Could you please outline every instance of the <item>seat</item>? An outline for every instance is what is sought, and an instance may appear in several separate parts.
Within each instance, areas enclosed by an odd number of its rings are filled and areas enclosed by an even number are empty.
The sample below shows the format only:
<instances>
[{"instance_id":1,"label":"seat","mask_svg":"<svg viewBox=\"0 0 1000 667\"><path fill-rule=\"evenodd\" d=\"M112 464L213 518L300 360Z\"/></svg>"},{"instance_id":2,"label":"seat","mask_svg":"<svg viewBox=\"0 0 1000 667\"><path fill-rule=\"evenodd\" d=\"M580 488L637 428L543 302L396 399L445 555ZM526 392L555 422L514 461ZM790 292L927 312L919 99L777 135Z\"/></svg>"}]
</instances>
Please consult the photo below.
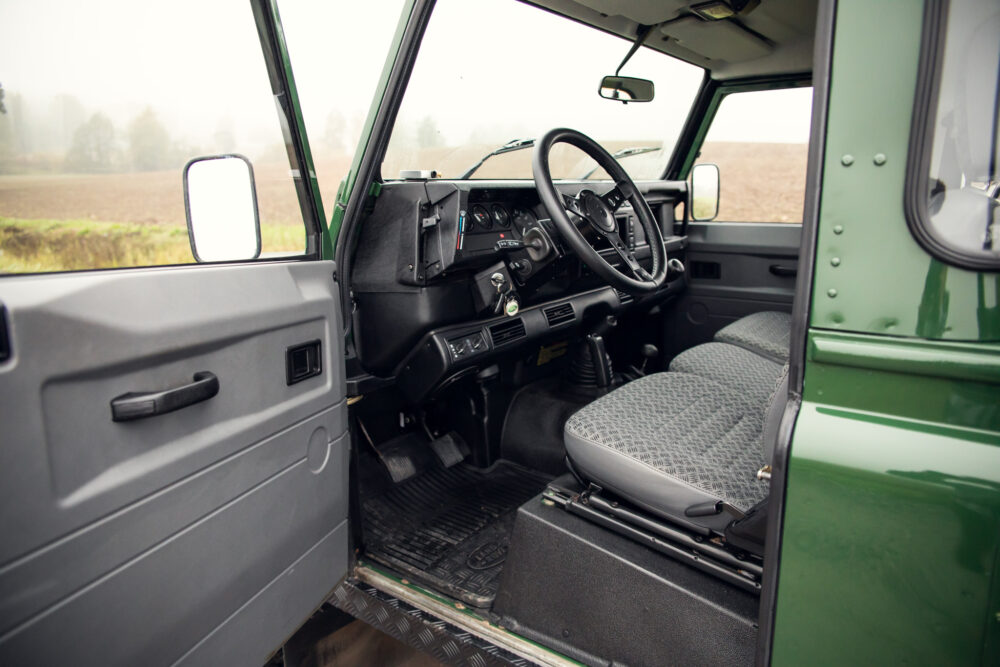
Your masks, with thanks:
<instances>
[{"instance_id":1,"label":"seat","mask_svg":"<svg viewBox=\"0 0 1000 667\"><path fill-rule=\"evenodd\" d=\"M621 387L585 407L570 417L564 428L564 441L568 458L579 475L649 511L703 533L722 532L733 517L726 513L705 514L704 509L722 502L744 513L768 496L768 484L757 480L756 471L769 462L787 395L787 364L791 317L784 313L760 312L733 322L717 334L716 341L696 346L675 357L668 372L649 375Z\"/></svg>"},{"instance_id":2,"label":"seat","mask_svg":"<svg viewBox=\"0 0 1000 667\"><path fill-rule=\"evenodd\" d=\"M741 347L783 365L788 360L790 339L791 317L788 313L773 311L762 311L740 318L717 332L714 338L717 342L727 343Z\"/></svg>"},{"instance_id":3,"label":"seat","mask_svg":"<svg viewBox=\"0 0 1000 667\"><path fill-rule=\"evenodd\" d=\"M776 381L782 370L783 365L742 347L727 343L709 342L690 348L673 359L669 367L670 371L688 373L710 379L723 385L733 392L757 405L763 406L771 395Z\"/></svg>"},{"instance_id":4,"label":"seat","mask_svg":"<svg viewBox=\"0 0 1000 667\"><path fill-rule=\"evenodd\" d=\"M579 475L651 512L704 533L721 532L733 517L725 513L706 516L687 516L691 508L722 501L744 513L768 495L768 484L756 480L756 472L766 463L760 440L766 411L761 404L741 396L724 384L696 374L670 371L646 376L623 386L581 409L568 420L563 433L567 454Z\"/></svg>"}]
</instances>

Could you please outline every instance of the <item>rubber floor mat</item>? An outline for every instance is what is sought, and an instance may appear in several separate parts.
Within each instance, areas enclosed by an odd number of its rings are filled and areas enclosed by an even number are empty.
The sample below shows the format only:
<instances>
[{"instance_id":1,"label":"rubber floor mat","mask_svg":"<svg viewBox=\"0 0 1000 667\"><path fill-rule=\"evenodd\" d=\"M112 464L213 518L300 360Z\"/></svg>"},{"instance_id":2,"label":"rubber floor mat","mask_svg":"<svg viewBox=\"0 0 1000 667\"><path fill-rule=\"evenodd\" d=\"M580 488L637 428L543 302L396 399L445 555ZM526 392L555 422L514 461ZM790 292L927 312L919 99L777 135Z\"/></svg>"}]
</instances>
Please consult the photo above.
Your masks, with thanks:
<instances>
[{"instance_id":1,"label":"rubber floor mat","mask_svg":"<svg viewBox=\"0 0 1000 667\"><path fill-rule=\"evenodd\" d=\"M363 526L367 557L393 568L417 582L476 607L488 607L495 598L501 570L506 556L516 508L542 491L551 479L511 463L501 462L486 471L462 464L449 468L435 467L363 502Z\"/></svg>"}]
</instances>

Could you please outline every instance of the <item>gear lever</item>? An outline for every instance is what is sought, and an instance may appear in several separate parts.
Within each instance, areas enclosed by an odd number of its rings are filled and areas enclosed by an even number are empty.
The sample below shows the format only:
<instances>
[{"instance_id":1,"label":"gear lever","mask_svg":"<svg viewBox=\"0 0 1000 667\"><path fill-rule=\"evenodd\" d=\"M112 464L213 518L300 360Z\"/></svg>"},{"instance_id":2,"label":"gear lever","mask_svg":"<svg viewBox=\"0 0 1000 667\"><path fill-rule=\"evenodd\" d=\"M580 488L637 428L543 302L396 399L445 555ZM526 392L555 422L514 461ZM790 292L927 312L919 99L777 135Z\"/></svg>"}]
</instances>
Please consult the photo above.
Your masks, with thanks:
<instances>
[{"instance_id":1,"label":"gear lever","mask_svg":"<svg viewBox=\"0 0 1000 667\"><path fill-rule=\"evenodd\" d=\"M659 356L659 349L654 345L646 343L642 346L641 353L643 357L643 360L639 368L640 374L645 374L645 369L648 362Z\"/></svg>"}]
</instances>

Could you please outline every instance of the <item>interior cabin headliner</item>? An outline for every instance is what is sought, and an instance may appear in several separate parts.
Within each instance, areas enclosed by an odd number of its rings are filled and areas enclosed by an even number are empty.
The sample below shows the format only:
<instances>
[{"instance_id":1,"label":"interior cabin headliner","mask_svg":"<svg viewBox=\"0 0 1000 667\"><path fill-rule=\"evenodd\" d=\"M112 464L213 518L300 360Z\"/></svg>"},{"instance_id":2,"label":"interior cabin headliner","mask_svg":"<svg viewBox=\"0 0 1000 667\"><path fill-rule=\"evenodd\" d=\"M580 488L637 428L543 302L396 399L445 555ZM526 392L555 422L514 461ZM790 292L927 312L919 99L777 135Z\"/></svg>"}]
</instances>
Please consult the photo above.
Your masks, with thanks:
<instances>
[{"instance_id":1,"label":"interior cabin headliner","mask_svg":"<svg viewBox=\"0 0 1000 667\"><path fill-rule=\"evenodd\" d=\"M704 0L693 2L681 0L530 0L533 4L631 40L635 40L640 26L653 26L643 45L705 68L717 80L808 72L812 69L813 46L817 6L816 0L762 0L758 6L743 14L728 19L707 21L694 14L690 7L705 4Z\"/></svg>"}]
</instances>

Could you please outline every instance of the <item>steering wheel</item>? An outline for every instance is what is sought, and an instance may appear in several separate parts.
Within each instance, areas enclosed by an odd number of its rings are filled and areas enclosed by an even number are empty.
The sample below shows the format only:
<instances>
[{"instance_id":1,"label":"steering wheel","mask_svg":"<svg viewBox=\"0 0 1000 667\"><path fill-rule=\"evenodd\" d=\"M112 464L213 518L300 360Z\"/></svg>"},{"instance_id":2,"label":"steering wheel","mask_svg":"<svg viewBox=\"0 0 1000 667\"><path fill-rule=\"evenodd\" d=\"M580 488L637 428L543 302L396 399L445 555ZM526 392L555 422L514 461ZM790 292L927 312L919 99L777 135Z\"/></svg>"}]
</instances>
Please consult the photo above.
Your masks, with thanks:
<instances>
[{"instance_id":1,"label":"steering wheel","mask_svg":"<svg viewBox=\"0 0 1000 667\"><path fill-rule=\"evenodd\" d=\"M662 286L667 276L667 259L660 230L647 203L623 168L602 146L582 133L568 128L557 128L549 131L536 142L533 158L533 176L539 196L551 219L565 241L587 266L613 286L630 293L652 292ZM549 164L549 157L552 146L560 142L575 146L595 160L614 180L615 186L602 196L584 189L575 197L559 193L552 179ZM643 228L652 253L651 272L644 269L619 234L614 213L626 200L629 201ZM631 275L612 265L593 248L567 213L572 212L585 220L587 224L610 243Z\"/></svg>"}]
</instances>

